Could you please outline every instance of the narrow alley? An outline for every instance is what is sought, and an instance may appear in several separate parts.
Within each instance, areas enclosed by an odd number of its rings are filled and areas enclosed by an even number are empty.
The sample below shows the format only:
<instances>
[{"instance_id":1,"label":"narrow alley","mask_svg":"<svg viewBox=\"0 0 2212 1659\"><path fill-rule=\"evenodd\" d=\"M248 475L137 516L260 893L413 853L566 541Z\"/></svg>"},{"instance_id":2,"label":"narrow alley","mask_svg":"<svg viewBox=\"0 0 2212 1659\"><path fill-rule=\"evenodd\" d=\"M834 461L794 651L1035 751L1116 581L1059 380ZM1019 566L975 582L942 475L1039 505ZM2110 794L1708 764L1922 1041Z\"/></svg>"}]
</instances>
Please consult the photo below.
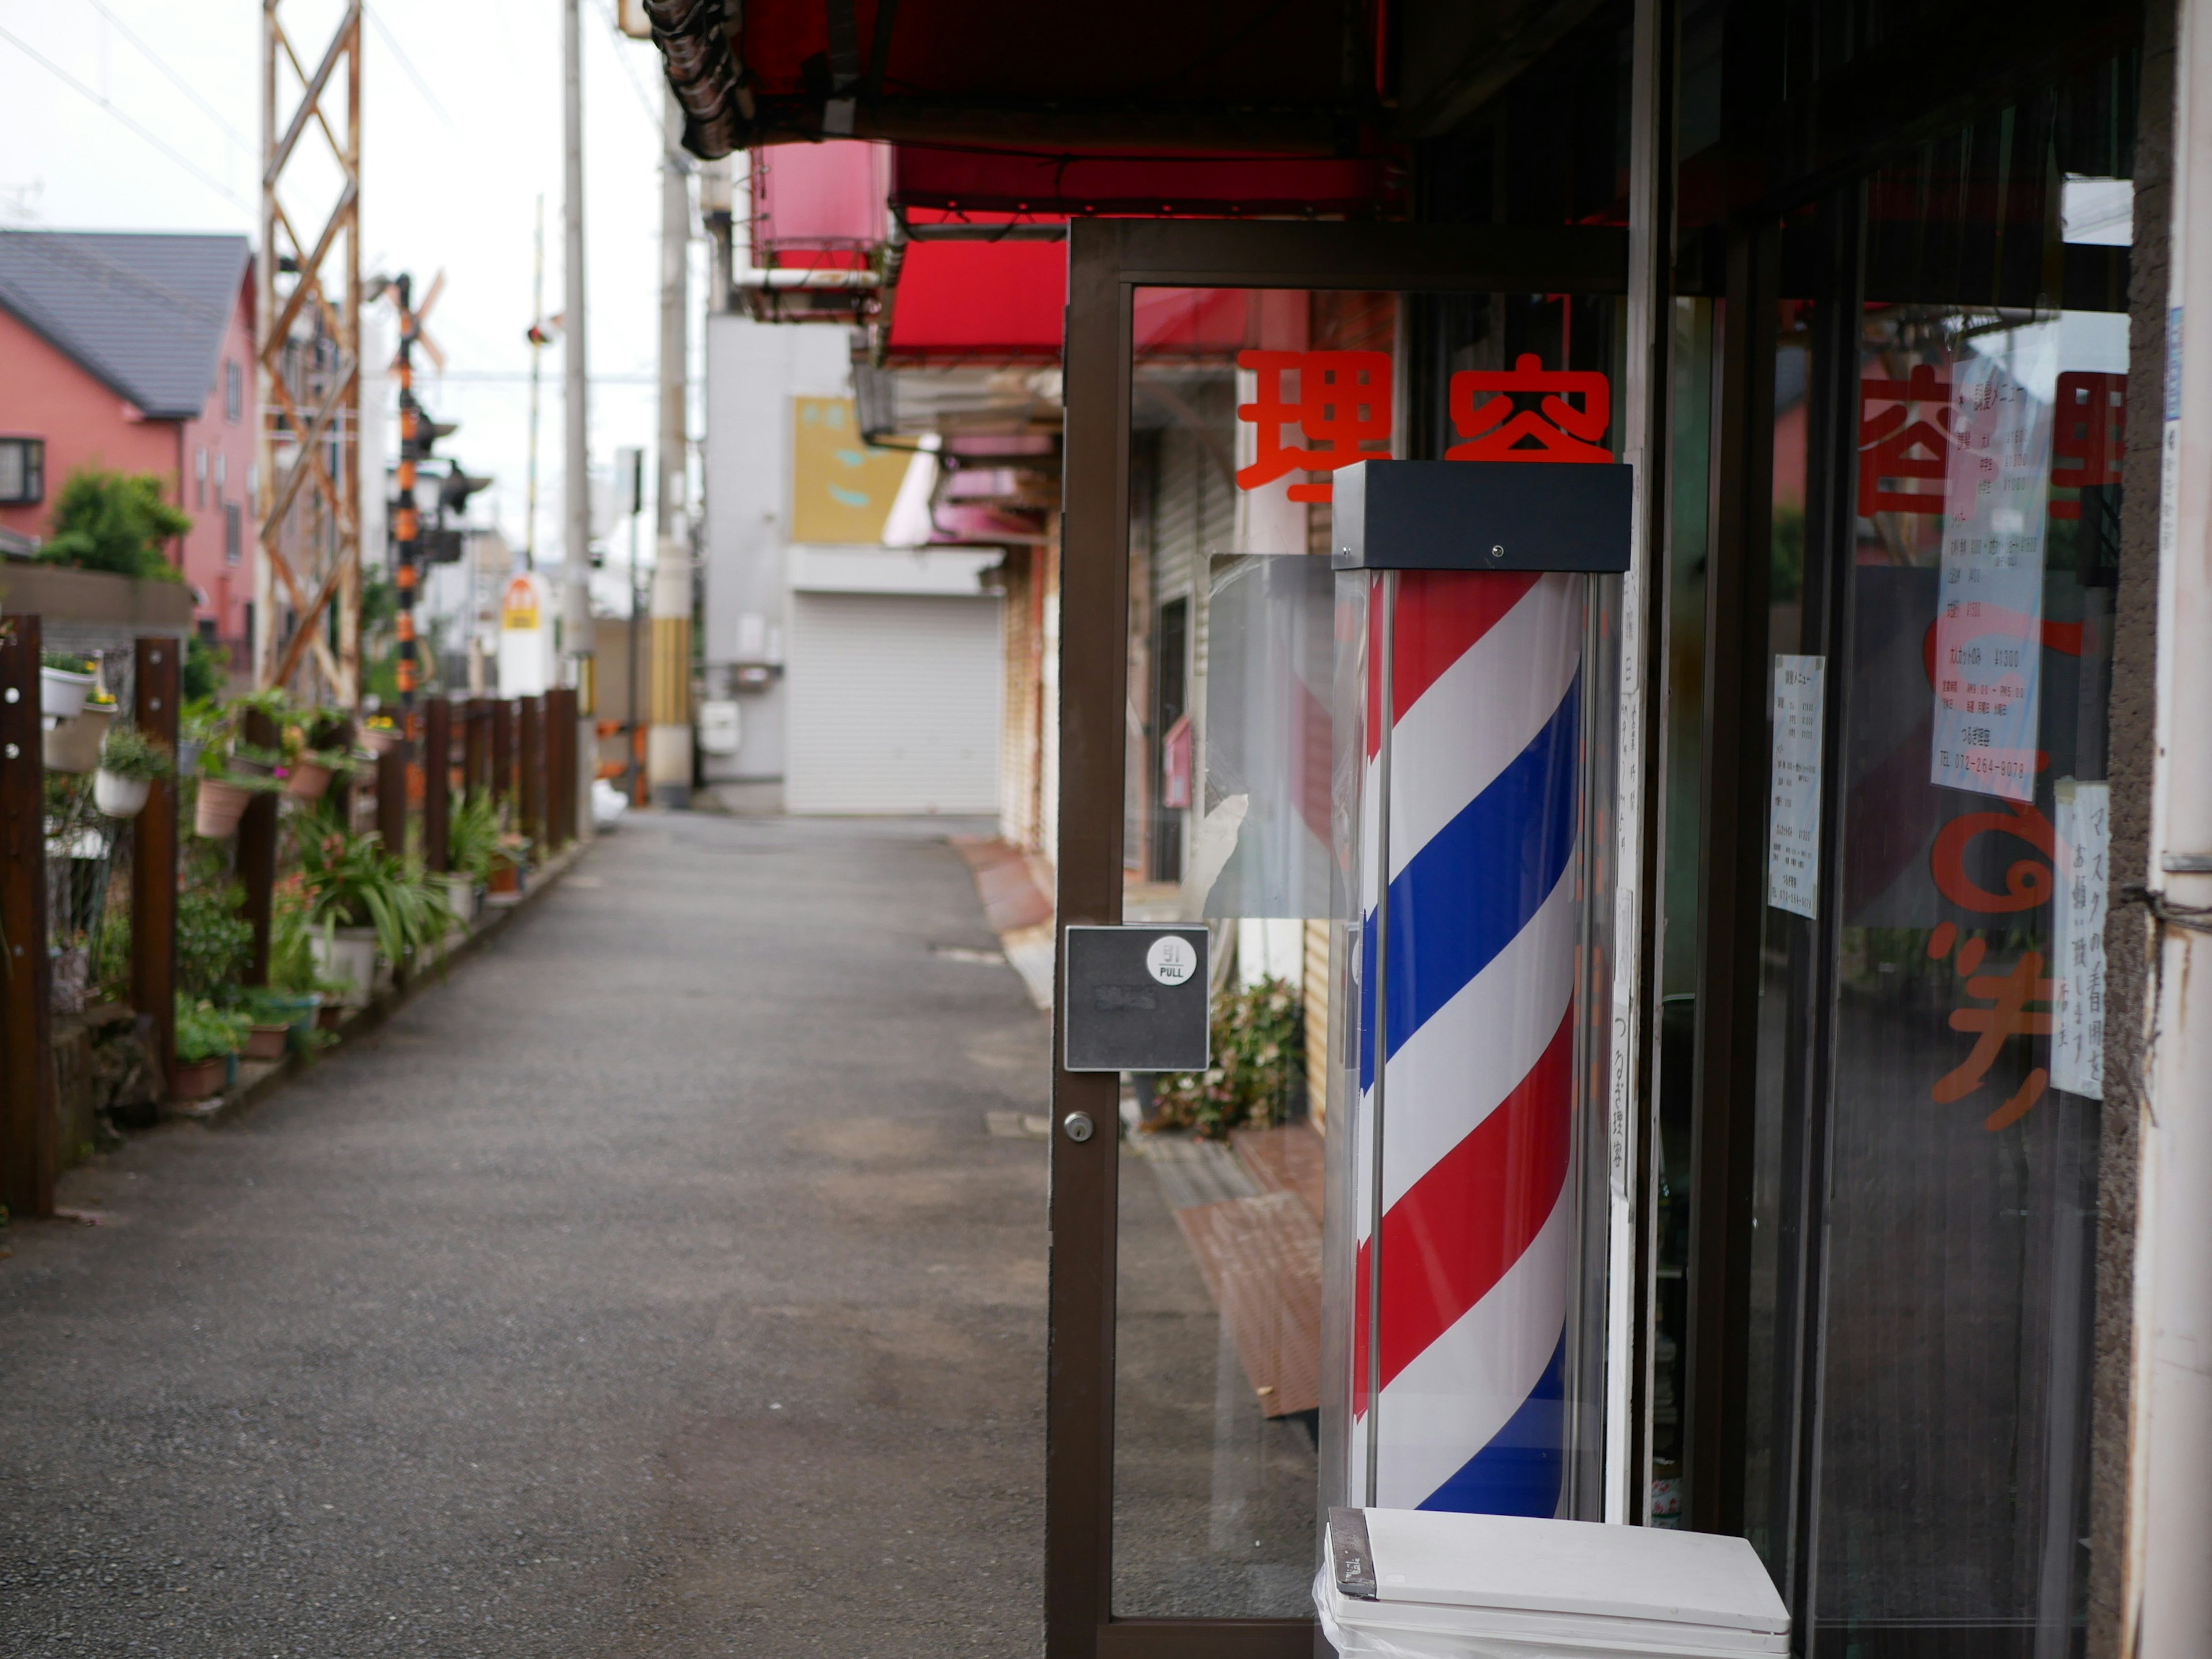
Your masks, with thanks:
<instances>
[{"instance_id":1,"label":"narrow alley","mask_svg":"<svg viewBox=\"0 0 2212 1659\"><path fill-rule=\"evenodd\" d=\"M717 1655L1017 1655L1037 1644L1042 1465L1045 1143L987 1133L987 1115L1042 1111L1048 1028L995 951L948 825L683 815L635 817L431 995L224 1130L171 1126L68 1177L61 1200L80 1218L10 1227L0 1279L0 1650L9 1656Z\"/></svg>"}]
</instances>

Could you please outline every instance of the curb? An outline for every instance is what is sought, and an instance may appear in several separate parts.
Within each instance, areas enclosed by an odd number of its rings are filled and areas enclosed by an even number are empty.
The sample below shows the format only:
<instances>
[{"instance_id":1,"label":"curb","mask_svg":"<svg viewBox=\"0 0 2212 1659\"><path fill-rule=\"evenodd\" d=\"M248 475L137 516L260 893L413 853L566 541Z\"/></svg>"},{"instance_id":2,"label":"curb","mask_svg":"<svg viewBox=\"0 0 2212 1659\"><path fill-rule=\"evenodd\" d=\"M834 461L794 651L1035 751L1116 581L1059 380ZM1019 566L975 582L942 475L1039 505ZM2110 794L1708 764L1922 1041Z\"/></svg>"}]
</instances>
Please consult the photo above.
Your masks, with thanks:
<instances>
[{"instance_id":1,"label":"curb","mask_svg":"<svg viewBox=\"0 0 2212 1659\"><path fill-rule=\"evenodd\" d=\"M381 1026L428 986L443 980L444 971L473 954L485 941L499 934L554 888L587 853L593 842L577 842L556 854L540 869L528 889L511 903L487 908L465 936L401 983L376 995L336 1029L337 1042L317 1052L289 1052L282 1060L254 1065L252 1077L245 1076L222 1094L196 1103L163 1102L157 1120L162 1123L192 1123L212 1128L233 1125L295 1077L339 1053Z\"/></svg>"}]
</instances>

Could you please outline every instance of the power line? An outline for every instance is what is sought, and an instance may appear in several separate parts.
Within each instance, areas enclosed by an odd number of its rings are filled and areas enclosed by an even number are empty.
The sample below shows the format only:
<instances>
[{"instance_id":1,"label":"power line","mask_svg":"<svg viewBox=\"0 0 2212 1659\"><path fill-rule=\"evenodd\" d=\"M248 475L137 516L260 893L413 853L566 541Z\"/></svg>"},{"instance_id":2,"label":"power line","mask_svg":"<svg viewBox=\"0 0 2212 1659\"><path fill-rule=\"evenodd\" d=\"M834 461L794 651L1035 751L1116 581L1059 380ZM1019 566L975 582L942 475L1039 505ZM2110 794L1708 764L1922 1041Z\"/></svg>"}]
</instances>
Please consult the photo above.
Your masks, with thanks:
<instances>
[{"instance_id":1,"label":"power line","mask_svg":"<svg viewBox=\"0 0 2212 1659\"><path fill-rule=\"evenodd\" d=\"M378 14L363 3L363 12L433 111L449 130L458 132L456 124Z\"/></svg>"},{"instance_id":2,"label":"power line","mask_svg":"<svg viewBox=\"0 0 2212 1659\"><path fill-rule=\"evenodd\" d=\"M119 121L161 152L242 210L250 210L250 204L171 145L4 27L0 27L0 39L5 40Z\"/></svg>"},{"instance_id":3,"label":"power line","mask_svg":"<svg viewBox=\"0 0 2212 1659\"><path fill-rule=\"evenodd\" d=\"M229 138L249 155L257 155L258 147L235 131L222 115L180 76L135 32L100 0L88 0L94 9L124 36L167 79L205 113Z\"/></svg>"},{"instance_id":4,"label":"power line","mask_svg":"<svg viewBox=\"0 0 2212 1659\"><path fill-rule=\"evenodd\" d=\"M616 58L640 105L666 154L672 159L680 160L668 147L661 112L636 76L626 49L631 38L623 32L618 20L607 0L594 0L613 37L617 48Z\"/></svg>"}]
</instances>

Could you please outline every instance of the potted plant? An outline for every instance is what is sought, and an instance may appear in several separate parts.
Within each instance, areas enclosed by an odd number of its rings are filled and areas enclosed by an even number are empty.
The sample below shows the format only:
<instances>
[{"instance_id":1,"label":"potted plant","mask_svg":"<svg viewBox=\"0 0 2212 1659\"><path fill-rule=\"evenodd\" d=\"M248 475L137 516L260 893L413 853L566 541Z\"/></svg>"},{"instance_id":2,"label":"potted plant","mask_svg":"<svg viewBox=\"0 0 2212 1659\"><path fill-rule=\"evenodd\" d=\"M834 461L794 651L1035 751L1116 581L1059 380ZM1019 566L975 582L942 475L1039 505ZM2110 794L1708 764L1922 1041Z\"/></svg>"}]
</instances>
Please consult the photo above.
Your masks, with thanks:
<instances>
[{"instance_id":1,"label":"potted plant","mask_svg":"<svg viewBox=\"0 0 2212 1659\"><path fill-rule=\"evenodd\" d=\"M402 733L390 716L374 714L363 722L361 730L361 739L365 748L372 754L380 757L390 751L400 743Z\"/></svg>"},{"instance_id":2,"label":"potted plant","mask_svg":"<svg viewBox=\"0 0 2212 1659\"><path fill-rule=\"evenodd\" d=\"M245 1045L248 1024L245 1014L219 1008L211 1001L192 999L179 992L175 1003L175 1098L188 1102L205 1099L217 1092L225 1082L232 1057Z\"/></svg>"},{"instance_id":3,"label":"potted plant","mask_svg":"<svg viewBox=\"0 0 2212 1659\"><path fill-rule=\"evenodd\" d=\"M74 653L49 651L41 653L41 714L55 720L71 720L81 713L95 684L94 664L88 658Z\"/></svg>"},{"instance_id":4,"label":"potted plant","mask_svg":"<svg viewBox=\"0 0 2212 1659\"><path fill-rule=\"evenodd\" d=\"M292 1012L289 1034L293 1048L310 1048L327 1000L331 1024L344 1012L337 1000L345 986L324 978L319 971L313 927L308 917L309 896L296 871L282 877L273 891L265 1006L273 1012L280 1001L289 1003Z\"/></svg>"},{"instance_id":5,"label":"potted plant","mask_svg":"<svg viewBox=\"0 0 2212 1659\"><path fill-rule=\"evenodd\" d=\"M310 803L324 799L336 777L353 772L356 763L343 750L308 748L302 746L287 765L286 793L294 799Z\"/></svg>"},{"instance_id":6,"label":"potted plant","mask_svg":"<svg viewBox=\"0 0 2212 1659\"><path fill-rule=\"evenodd\" d=\"M320 973L328 979L349 981L348 1006L365 1006L374 987L374 964L379 957L397 972L444 938L454 921L443 884L429 878L417 860L387 850L375 831L353 832L325 811L316 811L295 821L294 831L308 919L320 929L312 941Z\"/></svg>"},{"instance_id":7,"label":"potted plant","mask_svg":"<svg viewBox=\"0 0 2212 1659\"><path fill-rule=\"evenodd\" d=\"M283 1058L293 1028L301 1017L301 998L261 986L246 990L240 1006L247 1023L247 1036L241 1054L247 1060L270 1061Z\"/></svg>"},{"instance_id":8,"label":"potted plant","mask_svg":"<svg viewBox=\"0 0 2212 1659\"><path fill-rule=\"evenodd\" d=\"M173 761L167 747L131 725L111 726L101 743L94 782L95 805L102 813L118 819L133 818L145 807L153 781L168 775Z\"/></svg>"},{"instance_id":9,"label":"potted plant","mask_svg":"<svg viewBox=\"0 0 2212 1659\"><path fill-rule=\"evenodd\" d=\"M96 684L75 715L47 720L42 737L42 760L46 771L79 775L92 772L97 765L101 741L118 712L115 698Z\"/></svg>"},{"instance_id":10,"label":"potted plant","mask_svg":"<svg viewBox=\"0 0 2212 1659\"><path fill-rule=\"evenodd\" d=\"M470 793L453 811L447 827L449 902L462 920L473 920L479 892L488 884L499 854L501 830L498 811L488 791L478 790Z\"/></svg>"}]
</instances>

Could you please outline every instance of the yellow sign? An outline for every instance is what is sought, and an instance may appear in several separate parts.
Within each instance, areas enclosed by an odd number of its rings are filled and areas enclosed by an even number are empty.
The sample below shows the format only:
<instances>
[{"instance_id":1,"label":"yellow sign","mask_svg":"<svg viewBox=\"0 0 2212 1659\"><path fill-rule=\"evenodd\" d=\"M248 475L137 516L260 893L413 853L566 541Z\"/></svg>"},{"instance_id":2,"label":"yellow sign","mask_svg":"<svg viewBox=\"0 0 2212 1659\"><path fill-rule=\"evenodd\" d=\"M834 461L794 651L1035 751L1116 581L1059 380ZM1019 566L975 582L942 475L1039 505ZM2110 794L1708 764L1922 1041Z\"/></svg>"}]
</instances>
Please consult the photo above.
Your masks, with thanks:
<instances>
[{"instance_id":1,"label":"yellow sign","mask_svg":"<svg viewBox=\"0 0 2212 1659\"><path fill-rule=\"evenodd\" d=\"M906 452L874 448L860 441L854 404L848 399L800 397L793 399L793 479L792 539L803 544L880 544L885 523L913 457Z\"/></svg>"},{"instance_id":2,"label":"yellow sign","mask_svg":"<svg viewBox=\"0 0 2212 1659\"><path fill-rule=\"evenodd\" d=\"M511 579L505 591L501 610L502 628L514 631L536 631L539 627L539 599L537 584L527 574L518 574Z\"/></svg>"}]
</instances>

